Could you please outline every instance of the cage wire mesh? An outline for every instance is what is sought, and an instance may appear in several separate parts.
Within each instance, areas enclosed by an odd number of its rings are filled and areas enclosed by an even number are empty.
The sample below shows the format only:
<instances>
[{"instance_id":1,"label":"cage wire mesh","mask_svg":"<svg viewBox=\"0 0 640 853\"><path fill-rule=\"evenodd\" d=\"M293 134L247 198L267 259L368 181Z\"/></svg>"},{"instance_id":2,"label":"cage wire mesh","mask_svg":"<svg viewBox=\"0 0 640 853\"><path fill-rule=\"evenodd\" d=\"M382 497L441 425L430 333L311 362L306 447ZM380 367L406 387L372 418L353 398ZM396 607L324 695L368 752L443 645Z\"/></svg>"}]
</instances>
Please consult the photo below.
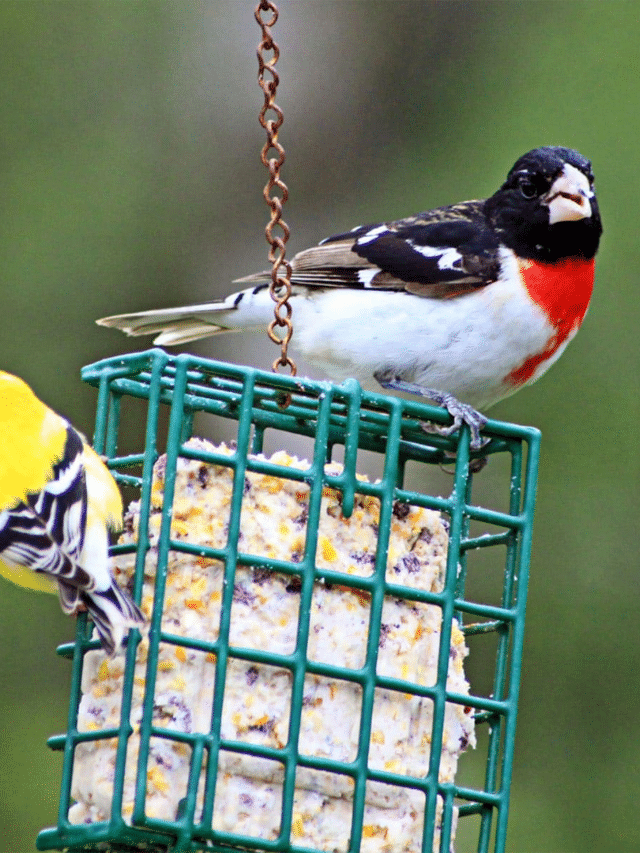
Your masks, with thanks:
<instances>
[{"instance_id":1,"label":"cage wire mesh","mask_svg":"<svg viewBox=\"0 0 640 853\"><path fill-rule=\"evenodd\" d=\"M111 664L101 653L84 614L79 617L75 643L60 646L59 653L72 659L72 682L67 734L51 738L48 745L65 753L58 825L39 833L37 849L133 851L259 850L298 853L327 849L346 851L411 849L377 833L370 820L369 792L376 784L398 795L393 802L420 800L419 832L413 849L450 851L455 827L467 850L504 852L513 754L539 444L538 431L490 420L484 433L491 440L482 453L507 460L502 509L490 508L476 501L467 427L451 438L425 433L421 421L447 421L447 413L419 402L363 392L355 381L336 386L183 355L173 358L159 349L102 361L83 369L83 379L100 389L94 442L126 493L139 500L137 538L111 550L136 562L132 587L138 602L143 595L145 565L152 561L155 576L148 642L133 631L118 668L119 716L112 724L78 725L91 654L98 683ZM257 475L285 480L306 491L304 546L287 560L244 552L240 529L248 478ZM435 511L446 521L448 544L442 585L431 590L392 581L387 570L391 524L406 513L402 506ZM265 642L237 644L231 622L241 571L283 578L297 605L293 646L286 652ZM223 547L204 547L176 533L174 497L179 467L190 463L226 472L232 486ZM220 616L209 639L175 633L161 620L169 599L165 569L173 554L221 567ZM237 664L286 676L282 743L262 736L268 725L258 718L254 738L230 737L224 728L225 685ZM437 612L439 631L433 684L378 666L385 609L390 601ZM317 560L320 507L328 492L339 494L339 514L348 519L363 501L375 501L377 542L368 576L344 573ZM314 594L321 585L358 597L368 621L361 665L341 666L339 660L317 660L309 651ZM404 700L430 705L424 773L408 772L372 760L376 706L381 690L399 704ZM312 677L358 690L354 754L336 757L313 752L304 726L305 692ZM181 659L198 654L214 672L204 726L169 726L159 721L157 684L168 649ZM250 832L239 818L235 826L216 821L216 806L240 761L269 762L271 785L279 790L268 811L271 830ZM299 784L302 773L333 779L348 820L339 837L319 848L300 831ZM109 745L112 751L107 813L78 824L72 820L74 763L81 751ZM479 747L462 759L456 780L439 775L447 709L473 718ZM182 787L177 807L159 814L149 808L150 787L158 770L158 745L184 755ZM484 684L471 683L469 692L455 692L447 682L454 637L460 631L471 648L469 663L478 655L489 672ZM426 474L445 461L455 466L448 496L430 495L405 486L407 472ZM261 455L268 435L284 450L302 435L312 446L309 468L295 467ZM195 417L230 426L235 437L226 450L190 441ZM129 407L138 430L134 452L118 453ZM380 480L365 480L356 476L365 450L380 462ZM161 454L164 491L159 498L152 474ZM497 591L484 592L482 576L498 577ZM158 518L157 537L151 548L150 524L155 512ZM133 773L133 793L126 793L125 772ZM244 809L251 812L252 796L239 794ZM244 690L249 697L259 686L248 679ZM319 797L331 820L330 797ZM473 769L467 774L465 760L473 754ZM338 454L341 467L324 464ZM473 640L491 638L486 648ZM477 553L487 558L476 566ZM279 405L288 393L290 405Z\"/></svg>"}]
</instances>

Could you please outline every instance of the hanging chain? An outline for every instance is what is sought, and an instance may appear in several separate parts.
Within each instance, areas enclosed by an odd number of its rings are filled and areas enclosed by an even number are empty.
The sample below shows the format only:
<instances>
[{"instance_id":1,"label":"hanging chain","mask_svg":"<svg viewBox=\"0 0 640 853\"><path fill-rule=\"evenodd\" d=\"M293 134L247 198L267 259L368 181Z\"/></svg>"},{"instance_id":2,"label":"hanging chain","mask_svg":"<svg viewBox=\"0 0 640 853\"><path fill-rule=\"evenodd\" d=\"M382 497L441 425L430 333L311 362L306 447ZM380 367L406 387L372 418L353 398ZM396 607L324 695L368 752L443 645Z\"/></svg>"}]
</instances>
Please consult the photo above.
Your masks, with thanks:
<instances>
[{"instance_id":1,"label":"hanging chain","mask_svg":"<svg viewBox=\"0 0 640 853\"><path fill-rule=\"evenodd\" d=\"M287 353L293 330L291 319L292 311L289 300L291 293L291 265L285 258L286 243L289 237L289 229L282 217L282 208L288 197L288 189L280 177L280 169L285 159L284 147L278 142L278 132L283 122L283 113L274 101L279 80L275 65L279 57L279 49L271 34L270 28L276 23L278 16L277 6L270 0L261 0L255 11L255 17L262 31L262 38L257 51L259 67L258 80L265 98L259 117L260 123L267 133L267 140L261 152L261 161L269 172L269 179L263 191L264 198L271 211L271 218L265 229L266 240L270 245L268 257L272 264L270 290L271 297L275 303L274 318L269 325L268 332L270 339L281 347L281 354L273 363L272 369L277 372L278 367L288 367L292 376L296 374L296 365ZM276 327L287 330L280 334L276 334ZM280 228L281 236L274 234L274 228ZM268 157L270 152L275 152L277 156ZM270 13L270 17L263 17L263 13ZM267 112L276 117L267 118Z\"/></svg>"}]
</instances>

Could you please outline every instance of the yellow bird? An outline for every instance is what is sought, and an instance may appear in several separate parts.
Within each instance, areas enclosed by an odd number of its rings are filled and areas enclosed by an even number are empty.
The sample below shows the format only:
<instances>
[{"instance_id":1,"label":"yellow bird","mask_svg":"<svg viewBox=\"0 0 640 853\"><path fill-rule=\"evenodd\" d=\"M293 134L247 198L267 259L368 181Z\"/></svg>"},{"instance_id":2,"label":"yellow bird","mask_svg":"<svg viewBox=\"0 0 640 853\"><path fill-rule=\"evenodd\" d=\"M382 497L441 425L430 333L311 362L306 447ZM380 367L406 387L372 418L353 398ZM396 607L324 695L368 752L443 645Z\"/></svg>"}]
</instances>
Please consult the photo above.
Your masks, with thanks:
<instances>
[{"instance_id":1,"label":"yellow bird","mask_svg":"<svg viewBox=\"0 0 640 853\"><path fill-rule=\"evenodd\" d=\"M86 609L95 625L103 648L111 656L119 648L129 628L142 626L145 621L140 609L117 584L109 568L107 528L118 529L122 523L122 499L115 480L100 458L71 424L40 401L26 383L11 374L0 371L0 574L17 584L37 591L58 592L63 612L73 614Z\"/></svg>"}]
</instances>

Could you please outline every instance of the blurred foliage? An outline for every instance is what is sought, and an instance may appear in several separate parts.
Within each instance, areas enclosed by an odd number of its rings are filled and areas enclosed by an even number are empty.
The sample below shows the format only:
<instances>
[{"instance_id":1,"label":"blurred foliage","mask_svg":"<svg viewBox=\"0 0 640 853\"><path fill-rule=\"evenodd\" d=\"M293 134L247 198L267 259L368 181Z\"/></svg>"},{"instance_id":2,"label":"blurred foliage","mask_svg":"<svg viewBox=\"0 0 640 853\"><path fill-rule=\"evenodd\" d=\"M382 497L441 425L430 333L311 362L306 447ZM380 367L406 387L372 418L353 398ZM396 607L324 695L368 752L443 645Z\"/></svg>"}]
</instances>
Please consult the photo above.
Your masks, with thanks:
<instances>
[{"instance_id":1,"label":"blurred foliage","mask_svg":"<svg viewBox=\"0 0 640 853\"><path fill-rule=\"evenodd\" d=\"M286 114L281 139L288 151L284 174L292 193L284 215L292 227L291 252L354 225L493 192L517 156L540 143L574 146L593 160L605 228L592 307L584 329L552 372L534 387L496 407L492 416L540 426L544 436L508 849L512 853L620 853L640 847L638 747L630 737L637 719L638 620L628 618L637 597L640 368L635 273L639 251L634 213L638 183L639 16L637 2L567 0L444 2L420 0L280 0L280 102ZM92 324L96 316L224 295L232 278L265 267L263 171L257 156L263 140L256 116L262 99L256 81L254 2L4 1L0 6L2 94L0 98L0 247L4 302L0 366L24 376L44 399L90 435L95 394L78 380L81 365L138 345ZM73 633L55 601L2 584L0 620L4 653L1 664L0 839L10 853L33 852L36 831L55 820L60 760L45 748L46 737L65 728L69 666L53 650ZM275 355L268 344L232 336L192 345L199 354L268 366Z\"/></svg>"}]
</instances>

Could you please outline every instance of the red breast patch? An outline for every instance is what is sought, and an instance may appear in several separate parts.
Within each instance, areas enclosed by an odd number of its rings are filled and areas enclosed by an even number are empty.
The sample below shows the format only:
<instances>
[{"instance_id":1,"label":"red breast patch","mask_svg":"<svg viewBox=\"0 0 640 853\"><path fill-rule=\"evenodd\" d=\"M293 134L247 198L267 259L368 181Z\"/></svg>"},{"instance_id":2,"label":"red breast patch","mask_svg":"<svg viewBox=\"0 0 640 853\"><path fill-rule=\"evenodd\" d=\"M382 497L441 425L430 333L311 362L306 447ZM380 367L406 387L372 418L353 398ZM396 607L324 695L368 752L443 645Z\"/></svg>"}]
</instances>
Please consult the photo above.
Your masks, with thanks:
<instances>
[{"instance_id":1,"label":"red breast patch","mask_svg":"<svg viewBox=\"0 0 640 853\"><path fill-rule=\"evenodd\" d=\"M593 290L595 259L567 259L553 264L546 264L527 260L519 261L521 276L530 296L545 312L555 330L544 350L527 359L507 377L507 381L517 385L523 384L532 378L541 364L548 360L567 339L574 332L580 327L586 313Z\"/></svg>"}]
</instances>

